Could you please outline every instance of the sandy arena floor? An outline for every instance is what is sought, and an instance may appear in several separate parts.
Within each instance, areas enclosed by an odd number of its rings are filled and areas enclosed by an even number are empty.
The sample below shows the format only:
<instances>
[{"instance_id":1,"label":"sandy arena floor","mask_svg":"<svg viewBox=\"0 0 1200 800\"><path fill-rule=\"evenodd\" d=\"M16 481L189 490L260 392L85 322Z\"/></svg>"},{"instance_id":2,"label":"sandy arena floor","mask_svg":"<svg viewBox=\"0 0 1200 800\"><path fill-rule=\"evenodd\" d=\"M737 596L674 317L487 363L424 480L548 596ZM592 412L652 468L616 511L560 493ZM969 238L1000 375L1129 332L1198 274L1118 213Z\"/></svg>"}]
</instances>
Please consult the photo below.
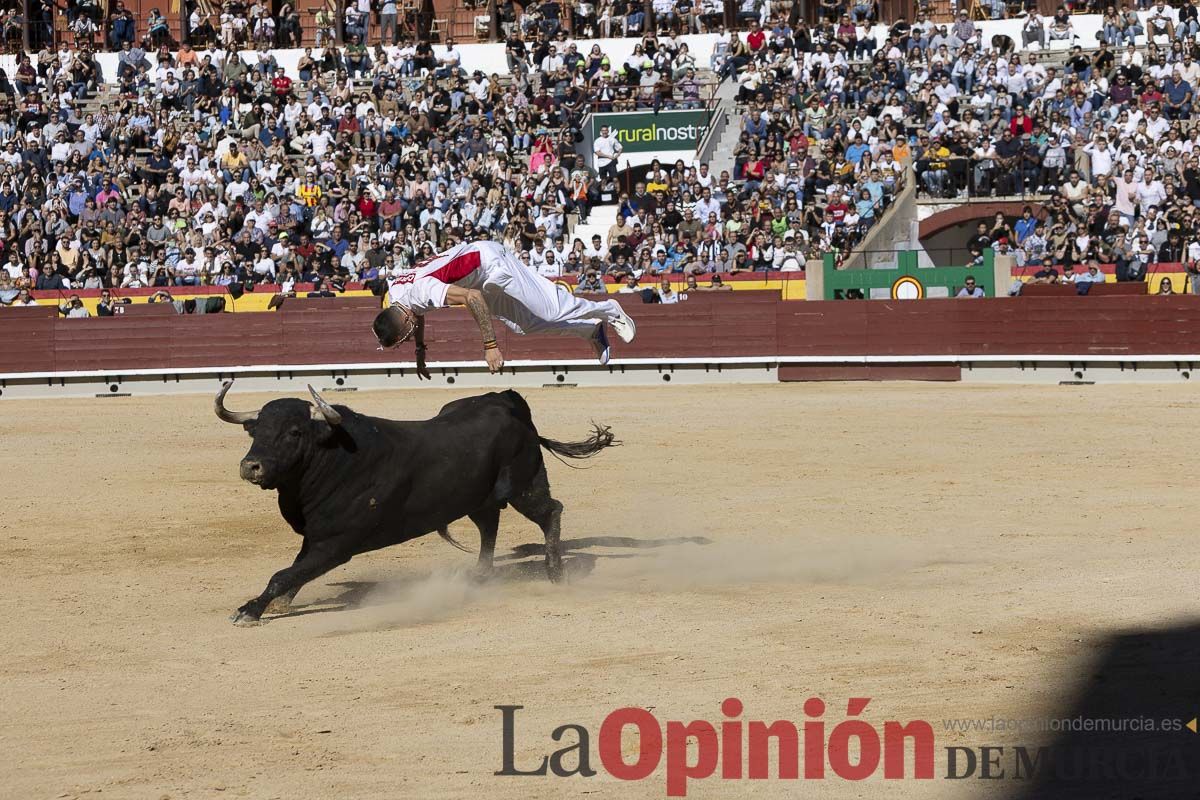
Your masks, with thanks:
<instances>
[{"instance_id":1,"label":"sandy arena floor","mask_svg":"<svg viewBox=\"0 0 1200 800\"><path fill-rule=\"evenodd\" d=\"M1 403L0 553L7 610L0 659L0 796L16 798L407 798L664 797L663 769L646 781L501 777L500 704L518 704L518 766L553 750L549 731L565 722L583 724L595 737L607 712L626 705L652 707L659 719L721 721L720 702L733 694L745 702L745 718L802 720L802 703L812 694L829 699L835 723L848 696L870 696L873 721L1034 715L1054 708L1097 640L1116 629L1184 620L1197 611L1193 437L1200 424L1200 398L1191 387L988 387L953 385L790 385L757 387L526 392L543 435L579 439L591 418L610 424L625 443L580 472L549 461L554 494L566 504L563 539L708 537L712 544L678 541L640 550L601 540L573 548L570 586L549 586L532 559L501 561L498 578L480 588L463 577L472 558L431 537L357 559L303 589L292 614L251 630L231 626L227 616L292 559L299 542L278 516L274 499L236 476L248 437L211 414L211 397ZM692 782L689 797L940 797L986 796L978 781L878 782L708 782ZM336 395L364 413L424 418L460 392ZM502 519L498 555L542 537L510 510ZM270 398L235 391L228 405L248 409ZM464 520L451 530L474 546L474 527ZM938 748L959 741L938 729Z\"/></svg>"}]
</instances>

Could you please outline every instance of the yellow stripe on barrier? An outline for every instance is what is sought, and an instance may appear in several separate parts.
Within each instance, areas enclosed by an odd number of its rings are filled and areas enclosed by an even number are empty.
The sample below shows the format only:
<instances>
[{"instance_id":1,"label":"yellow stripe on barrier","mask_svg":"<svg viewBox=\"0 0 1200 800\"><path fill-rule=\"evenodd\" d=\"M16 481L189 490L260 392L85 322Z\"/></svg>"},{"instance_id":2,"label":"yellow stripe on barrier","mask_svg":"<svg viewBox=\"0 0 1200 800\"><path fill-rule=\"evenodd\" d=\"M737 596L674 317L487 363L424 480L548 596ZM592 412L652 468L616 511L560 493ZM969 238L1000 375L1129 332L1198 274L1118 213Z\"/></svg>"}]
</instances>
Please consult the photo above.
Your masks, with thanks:
<instances>
[{"instance_id":1,"label":"yellow stripe on barrier","mask_svg":"<svg viewBox=\"0 0 1200 800\"><path fill-rule=\"evenodd\" d=\"M269 292L247 292L235 301L227 295L197 294L175 287L175 291L168 289L175 300L180 301L191 299L200 300L215 296L224 296L226 300L226 310L233 312L259 312L268 311L268 304L273 294ZM775 290L780 292L783 300L806 300L806 281L802 279L783 280L767 279L763 280L726 280L725 285L736 291L761 290ZM98 297L82 297L83 304L94 317L97 313ZM361 297L372 296L369 290L352 290L339 295L343 297ZM685 291L686 282L681 280L671 280L674 291ZM607 284L608 293L615 294L623 287L622 283ZM1181 273L1177 276L1176 291L1181 291L1187 276ZM149 296L135 296L130 298L137 305L147 304ZM656 280L648 280L643 287L657 287L660 283ZM701 287L709 286L709 281L704 278L698 281ZM572 292L573 287L559 280L560 285ZM41 305L56 304L49 300L38 300ZM65 292L62 302L64 303L69 292ZM121 297L119 289L116 294Z\"/></svg>"},{"instance_id":2,"label":"yellow stripe on barrier","mask_svg":"<svg viewBox=\"0 0 1200 800\"><path fill-rule=\"evenodd\" d=\"M781 292L782 300L806 300L806 279L781 280L777 279L766 279L764 280L725 280L725 285L730 287L735 291L752 291L775 290ZM672 289L678 292L685 291L686 281L671 279ZM659 279L649 278L641 284L643 288L656 288L659 284ZM610 294L617 293L623 287L622 283L607 284L607 289ZM709 282L708 276L699 276L697 282L701 288L707 287Z\"/></svg>"},{"instance_id":3,"label":"yellow stripe on barrier","mask_svg":"<svg viewBox=\"0 0 1200 800\"><path fill-rule=\"evenodd\" d=\"M1148 289L1148 294L1158 294L1161 280L1165 277L1171 281L1172 289L1175 294L1189 294L1188 274L1184 272L1174 272L1170 273L1160 272L1151 274L1147 277ZM1028 282L1032 279L1031 275L1020 276L1021 282ZM1107 282L1112 283L1116 279L1111 275L1107 275Z\"/></svg>"},{"instance_id":4,"label":"yellow stripe on barrier","mask_svg":"<svg viewBox=\"0 0 1200 800\"><path fill-rule=\"evenodd\" d=\"M168 290L176 301L194 299L198 301L217 296L224 297L226 301L226 310L234 312L268 311L268 304L274 293L268 292L247 292L235 301L229 295L197 294L184 291L172 291ZM97 315L98 297L81 297L84 305L93 316ZM369 290L352 290L338 296L343 297L372 296ZM130 296L133 305L143 305L148 303L149 296ZM60 304L49 300L38 300L40 305L63 305L71 292L64 292L63 300ZM118 290L117 297L121 296Z\"/></svg>"}]
</instances>

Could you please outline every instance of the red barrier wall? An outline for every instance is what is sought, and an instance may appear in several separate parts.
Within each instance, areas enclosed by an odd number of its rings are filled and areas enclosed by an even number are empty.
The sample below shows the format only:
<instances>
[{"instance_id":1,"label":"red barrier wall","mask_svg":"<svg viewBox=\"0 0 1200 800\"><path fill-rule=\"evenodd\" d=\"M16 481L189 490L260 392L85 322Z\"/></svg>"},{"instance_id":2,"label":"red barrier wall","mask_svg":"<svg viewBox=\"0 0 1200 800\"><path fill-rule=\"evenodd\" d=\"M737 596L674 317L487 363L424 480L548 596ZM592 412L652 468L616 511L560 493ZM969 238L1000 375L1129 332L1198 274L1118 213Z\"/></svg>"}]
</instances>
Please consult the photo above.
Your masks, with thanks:
<instances>
[{"instance_id":1,"label":"red barrier wall","mask_svg":"<svg viewBox=\"0 0 1200 800\"><path fill-rule=\"evenodd\" d=\"M619 358L746 357L865 355L883 356L962 355L1109 355L1200 354L1200 303L1192 296L1021 297L972 300L785 302L774 292L697 293L678 305L644 305L634 296L620 296L638 322L638 338L630 345L614 342L614 353ZM412 360L411 345L388 352L378 351L370 327L374 308L327 308L312 311L179 316L130 314L109 318L57 319L36 308L0 310L0 373L354 363L391 363ZM428 315L427 332L431 361L477 361L481 359L478 330L464 309L450 309ZM574 337L517 336L498 324L499 342L508 360L588 359L590 347Z\"/></svg>"}]
</instances>

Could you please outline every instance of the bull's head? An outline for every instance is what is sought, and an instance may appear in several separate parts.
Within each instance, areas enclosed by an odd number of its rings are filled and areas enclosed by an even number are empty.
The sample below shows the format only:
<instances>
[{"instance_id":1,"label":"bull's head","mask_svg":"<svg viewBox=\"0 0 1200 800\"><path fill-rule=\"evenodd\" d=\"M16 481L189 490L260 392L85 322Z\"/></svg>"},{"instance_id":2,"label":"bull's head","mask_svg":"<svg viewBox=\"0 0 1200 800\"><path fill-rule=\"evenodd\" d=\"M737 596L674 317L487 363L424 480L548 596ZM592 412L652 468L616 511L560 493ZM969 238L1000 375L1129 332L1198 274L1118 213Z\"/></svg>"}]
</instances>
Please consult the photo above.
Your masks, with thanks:
<instances>
[{"instance_id":1,"label":"bull's head","mask_svg":"<svg viewBox=\"0 0 1200 800\"><path fill-rule=\"evenodd\" d=\"M314 403L291 398L273 400L255 412L236 412L226 409L223 401L234 381L225 382L215 398L214 406L217 417L226 422L242 425L252 438L250 449L239 465L241 478L266 489L276 489L303 464L314 446L328 441L342 422L342 416L309 384Z\"/></svg>"}]
</instances>

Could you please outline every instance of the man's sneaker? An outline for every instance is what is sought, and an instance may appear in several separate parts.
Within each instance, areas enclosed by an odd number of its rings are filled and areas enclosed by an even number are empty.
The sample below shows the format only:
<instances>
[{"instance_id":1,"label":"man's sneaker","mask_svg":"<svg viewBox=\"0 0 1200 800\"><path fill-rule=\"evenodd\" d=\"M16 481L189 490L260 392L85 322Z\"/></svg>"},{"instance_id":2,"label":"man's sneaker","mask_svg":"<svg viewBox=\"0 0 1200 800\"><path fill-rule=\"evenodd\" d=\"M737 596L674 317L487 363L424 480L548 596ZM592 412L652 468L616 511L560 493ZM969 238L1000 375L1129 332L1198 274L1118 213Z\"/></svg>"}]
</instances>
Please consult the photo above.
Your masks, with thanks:
<instances>
[{"instance_id":1,"label":"man's sneaker","mask_svg":"<svg viewBox=\"0 0 1200 800\"><path fill-rule=\"evenodd\" d=\"M591 339L595 353L601 365L607 365L610 359L611 351L610 345L604 328L604 324L600 323L595 326L595 331Z\"/></svg>"},{"instance_id":2,"label":"man's sneaker","mask_svg":"<svg viewBox=\"0 0 1200 800\"><path fill-rule=\"evenodd\" d=\"M628 343L634 340L636 333L636 326L634 322L618 304L618 309L620 314L619 318L610 322L615 331L623 342Z\"/></svg>"}]
</instances>

